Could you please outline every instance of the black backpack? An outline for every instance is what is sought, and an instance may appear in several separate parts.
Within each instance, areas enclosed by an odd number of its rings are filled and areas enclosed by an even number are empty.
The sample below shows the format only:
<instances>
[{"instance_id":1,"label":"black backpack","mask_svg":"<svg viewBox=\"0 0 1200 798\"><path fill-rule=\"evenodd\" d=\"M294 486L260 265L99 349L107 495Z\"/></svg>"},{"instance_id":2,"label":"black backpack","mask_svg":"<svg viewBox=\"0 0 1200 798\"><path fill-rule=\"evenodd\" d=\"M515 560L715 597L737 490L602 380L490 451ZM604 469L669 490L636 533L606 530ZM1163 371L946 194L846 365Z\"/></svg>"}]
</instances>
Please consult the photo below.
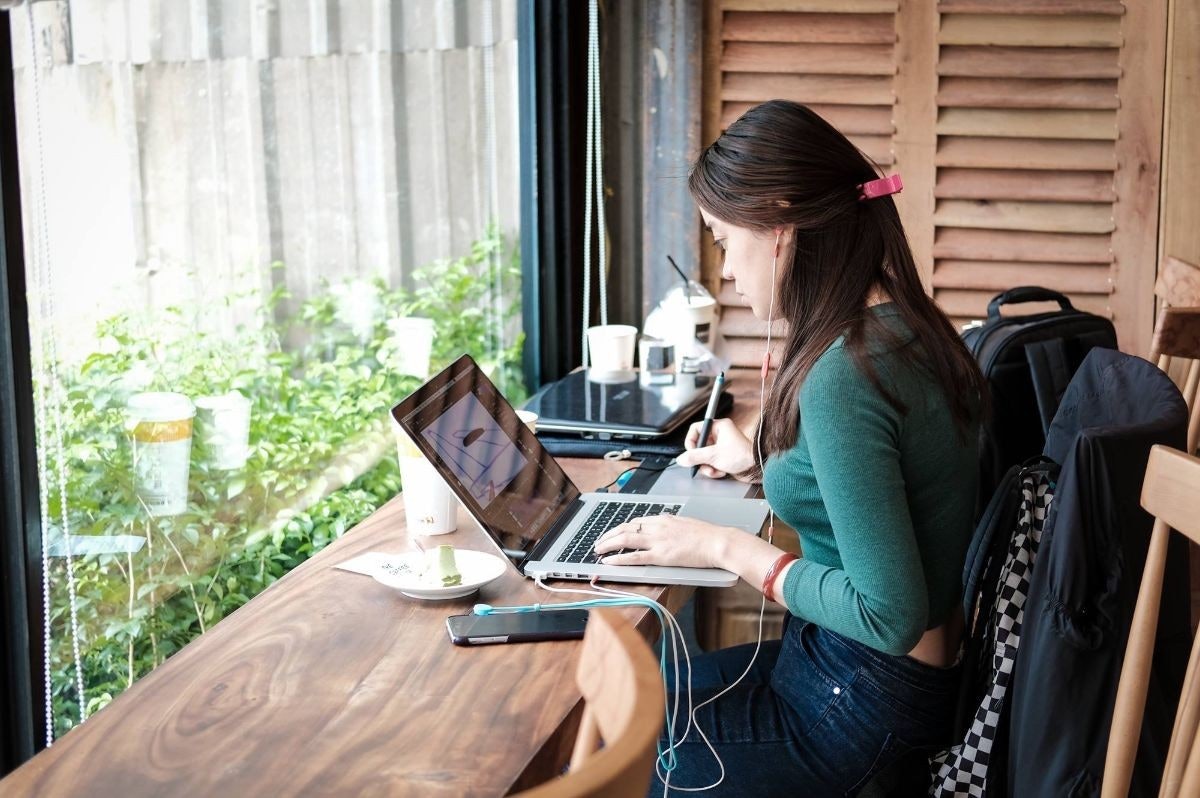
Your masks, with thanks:
<instances>
[{"instance_id":1,"label":"black backpack","mask_svg":"<svg viewBox=\"0 0 1200 798\"><path fill-rule=\"evenodd\" d=\"M1087 353L1094 347L1117 349L1116 331L1109 319L1074 308L1066 296L1056 291L1034 286L1016 287L995 296L989 304L986 322L963 332L964 342L976 358L989 386L992 408L990 417L980 428L980 475L978 516L1010 467L1041 454L1047 431L1069 382ZM1046 313L1001 317L1001 306L1036 301L1056 301L1061 309Z\"/></svg>"}]
</instances>

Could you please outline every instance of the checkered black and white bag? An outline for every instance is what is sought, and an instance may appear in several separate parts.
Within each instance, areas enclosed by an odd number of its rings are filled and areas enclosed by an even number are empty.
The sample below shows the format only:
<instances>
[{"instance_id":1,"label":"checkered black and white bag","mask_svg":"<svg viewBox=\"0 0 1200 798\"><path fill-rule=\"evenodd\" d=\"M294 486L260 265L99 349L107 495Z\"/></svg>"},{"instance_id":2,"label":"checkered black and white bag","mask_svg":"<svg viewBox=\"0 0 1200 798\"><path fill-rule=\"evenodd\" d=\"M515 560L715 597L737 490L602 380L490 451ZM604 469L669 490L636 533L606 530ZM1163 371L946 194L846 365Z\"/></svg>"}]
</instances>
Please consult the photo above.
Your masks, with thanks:
<instances>
[{"instance_id":1,"label":"checkered black and white bag","mask_svg":"<svg viewBox=\"0 0 1200 798\"><path fill-rule=\"evenodd\" d=\"M1051 472L1044 468L1031 468L1020 473L1020 503L1015 528L1010 536L1002 565L995 579L982 587L977 611L989 614L977 617L975 626L982 622L983 653L989 656L984 674L982 695L962 742L930 759L933 781L929 794L938 798L964 797L981 798L987 795L990 779L988 770L1020 643L1025 601L1028 595L1032 570L1053 494ZM993 570L985 567L985 574Z\"/></svg>"}]
</instances>

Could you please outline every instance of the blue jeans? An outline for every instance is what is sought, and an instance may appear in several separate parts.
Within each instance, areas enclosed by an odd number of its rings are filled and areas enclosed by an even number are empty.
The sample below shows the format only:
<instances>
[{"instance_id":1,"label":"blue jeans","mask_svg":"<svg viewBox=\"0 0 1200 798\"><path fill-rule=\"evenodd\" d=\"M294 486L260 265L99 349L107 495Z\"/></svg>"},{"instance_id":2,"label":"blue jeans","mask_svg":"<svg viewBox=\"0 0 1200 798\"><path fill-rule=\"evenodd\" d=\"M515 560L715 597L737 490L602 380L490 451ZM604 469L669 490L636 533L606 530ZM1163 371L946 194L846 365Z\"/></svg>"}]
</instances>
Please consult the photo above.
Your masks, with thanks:
<instances>
[{"instance_id":1,"label":"blue jeans","mask_svg":"<svg viewBox=\"0 0 1200 798\"><path fill-rule=\"evenodd\" d=\"M725 765L723 783L701 796L839 796L856 794L874 774L908 752L948 745L961 667L937 668L904 656L891 656L794 617L786 626L782 640L764 642L751 672L732 691L697 712L697 720ZM694 705L719 692L744 670L755 648L752 644L714 652L693 660L692 687ZM694 729L677 749L678 763L669 780L672 787L701 787L717 781L721 769ZM649 795L663 795L663 783L655 776Z\"/></svg>"}]
</instances>

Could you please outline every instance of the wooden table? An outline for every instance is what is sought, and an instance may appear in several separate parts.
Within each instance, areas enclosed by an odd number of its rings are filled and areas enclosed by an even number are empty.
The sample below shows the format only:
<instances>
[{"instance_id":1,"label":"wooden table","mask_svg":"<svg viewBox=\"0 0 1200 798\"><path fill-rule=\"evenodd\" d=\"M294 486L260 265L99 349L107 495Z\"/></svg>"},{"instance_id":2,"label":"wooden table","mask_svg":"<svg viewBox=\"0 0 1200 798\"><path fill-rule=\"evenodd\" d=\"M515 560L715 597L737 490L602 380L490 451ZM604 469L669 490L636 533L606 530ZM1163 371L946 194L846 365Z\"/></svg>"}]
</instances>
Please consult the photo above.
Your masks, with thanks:
<instances>
[{"instance_id":1,"label":"wooden table","mask_svg":"<svg viewBox=\"0 0 1200 798\"><path fill-rule=\"evenodd\" d=\"M580 698L573 679L579 645L574 641L470 648L451 645L443 623L449 614L469 612L474 603L520 604L558 600L512 570L474 596L439 603L410 599L368 577L333 568L336 564L368 551L405 552L409 547L402 494L179 652L82 725L0 782L0 794L125 796L334 794L338 795L493 796L549 778L569 752L560 752L560 732L573 732ZM611 481L628 463L563 459L562 464L580 487L593 488ZM495 552L472 518L461 507L457 532L428 540ZM637 588L678 608L691 589ZM651 635L656 622L646 611L629 609Z\"/></svg>"},{"instance_id":2,"label":"wooden table","mask_svg":"<svg viewBox=\"0 0 1200 798\"><path fill-rule=\"evenodd\" d=\"M333 568L337 564L368 551L405 552L409 547L402 494L187 646L83 724L0 782L0 795L74 795L105 796L334 794L339 795L495 796L537 784L558 772L568 757L581 699L573 680L579 645L574 641L467 648L450 644L444 626L446 616L470 611L474 603L519 604L567 600L537 589L513 569L472 597L444 602L419 602L364 576ZM584 491L604 485L633 463L566 459L559 461ZM458 532L431 540L464 548L494 551L472 518L460 509ZM691 595L692 588L638 587L639 592L659 599L674 611ZM757 383L744 378L731 386L740 395L735 418L745 419L751 386L757 401ZM658 634L657 619L646 610L624 609L650 639Z\"/></svg>"}]
</instances>

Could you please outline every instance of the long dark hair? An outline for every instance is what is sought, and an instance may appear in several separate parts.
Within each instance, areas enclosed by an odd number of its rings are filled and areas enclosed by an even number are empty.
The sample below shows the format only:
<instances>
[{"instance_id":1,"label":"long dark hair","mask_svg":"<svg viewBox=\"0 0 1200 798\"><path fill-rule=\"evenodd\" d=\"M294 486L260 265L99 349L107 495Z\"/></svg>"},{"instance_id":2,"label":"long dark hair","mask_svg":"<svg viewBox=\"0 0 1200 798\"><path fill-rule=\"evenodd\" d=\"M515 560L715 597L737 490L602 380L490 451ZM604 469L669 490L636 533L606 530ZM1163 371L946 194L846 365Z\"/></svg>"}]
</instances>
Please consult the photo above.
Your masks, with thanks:
<instances>
[{"instance_id":1,"label":"long dark hair","mask_svg":"<svg viewBox=\"0 0 1200 798\"><path fill-rule=\"evenodd\" d=\"M883 384L871 360L867 340L893 341L896 356L926 371L941 386L960 435L965 435L987 396L980 369L948 319L924 290L892 196L859 202L857 185L879 177L871 162L841 133L805 105L776 99L751 108L700 154L689 173L689 188L696 202L713 216L729 224L766 232L782 227L794 231L790 261L778 263L782 278L776 305L779 316L788 320L788 331L773 388L763 410L763 448L768 455L793 447L797 435L798 390L815 362L839 336L845 334L845 346L858 367L887 400L902 413L907 411L900 399ZM866 309L869 293L877 286L893 300L919 346L908 345Z\"/></svg>"}]
</instances>

